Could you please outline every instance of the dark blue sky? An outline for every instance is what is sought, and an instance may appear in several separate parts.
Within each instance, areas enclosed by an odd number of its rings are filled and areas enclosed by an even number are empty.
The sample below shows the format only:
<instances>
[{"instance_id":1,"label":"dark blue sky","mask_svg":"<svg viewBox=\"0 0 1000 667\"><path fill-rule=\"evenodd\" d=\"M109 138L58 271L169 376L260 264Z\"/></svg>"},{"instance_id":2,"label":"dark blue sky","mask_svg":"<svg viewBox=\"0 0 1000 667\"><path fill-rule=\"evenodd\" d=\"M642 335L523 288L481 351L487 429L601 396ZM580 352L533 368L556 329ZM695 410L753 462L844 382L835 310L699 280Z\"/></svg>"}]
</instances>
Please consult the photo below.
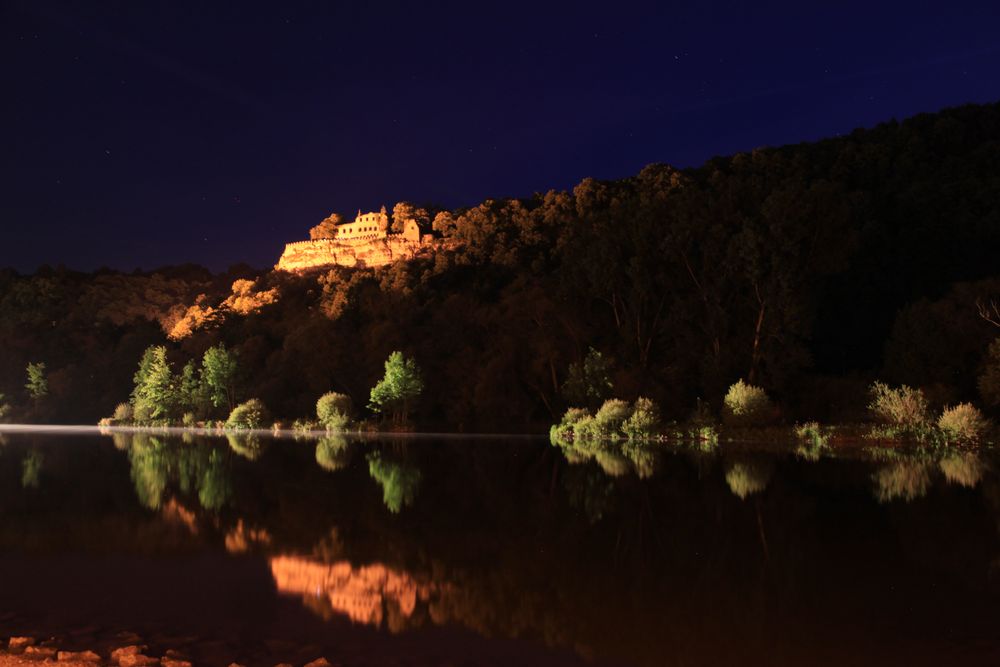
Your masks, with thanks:
<instances>
[{"instance_id":1,"label":"dark blue sky","mask_svg":"<svg viewBox=\"0 0 1000 667\"><path fill-rule=\"evenodd\" d=\"M0 71L3 142L0 157L0 264L29 272L44 262L89 270L103 265L128 269L194 261L218 269L243 260L262 267L275 263L285 241L305 238L308 228L333 211L351 213L404 199L455 206L573 185L584 177L613 178L631 175L652 161L690 167L718 154L815 139L953 105L1000 100L1000 2L814 2L562 3L353 3L61 2L0 2Z\"/></svg>"}]
</instances>

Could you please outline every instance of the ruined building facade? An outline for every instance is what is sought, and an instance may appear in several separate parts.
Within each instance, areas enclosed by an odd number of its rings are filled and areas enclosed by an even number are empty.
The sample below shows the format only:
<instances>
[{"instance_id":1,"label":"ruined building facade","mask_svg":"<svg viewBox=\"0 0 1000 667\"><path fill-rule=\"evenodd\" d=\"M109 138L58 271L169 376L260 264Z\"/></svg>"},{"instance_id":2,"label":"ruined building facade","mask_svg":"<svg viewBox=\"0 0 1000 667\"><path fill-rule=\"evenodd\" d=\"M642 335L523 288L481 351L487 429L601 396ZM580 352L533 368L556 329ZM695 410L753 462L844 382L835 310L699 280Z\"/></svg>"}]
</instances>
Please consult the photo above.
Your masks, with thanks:
<instances>
[{"instance_id":1,"label":"ruined building facade","mask_svg":"<svg viewBox=\"0 0 1000 667\"><path fill-rule=\"evenodd\" d=\"M374 267L386 265L400 259L408 259L432 252L437 244L432 234L423 234L416 220L405 220L402 233L392 233L389 229L389 217L384 206L379 212L358 213L354 221L337 225L329 238L288 243L275 268L286 271L302 271L325 266L334 265L349 267Z\"/></svg>"}]
</instances>

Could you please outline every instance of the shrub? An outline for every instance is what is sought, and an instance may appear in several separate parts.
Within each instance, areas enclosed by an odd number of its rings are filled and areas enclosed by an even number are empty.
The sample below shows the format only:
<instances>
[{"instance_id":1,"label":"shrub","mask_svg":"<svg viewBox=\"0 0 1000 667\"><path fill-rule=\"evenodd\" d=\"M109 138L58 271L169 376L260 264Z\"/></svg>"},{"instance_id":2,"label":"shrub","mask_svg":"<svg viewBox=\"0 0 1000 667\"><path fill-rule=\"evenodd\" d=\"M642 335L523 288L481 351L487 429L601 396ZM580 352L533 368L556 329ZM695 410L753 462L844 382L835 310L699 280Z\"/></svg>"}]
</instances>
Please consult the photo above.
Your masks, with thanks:
<instances>
[{"instance_id":1,"label":"shrub","mask_svg":"<svg viewBox=\"0 0 1000 667\"><path fill-rule=\"evenodd\" d=\"M800 456L808 460L815 461L819 460L824 452L828 450L829 433L824 431L823 427L817 422L810 422L795 426L795 435L800 440L800 444L796 449L796 453Z\"/></svg>"},{"instance_id":2,"label":"shrub","mask_svg":"<svg viewBox=\"0 0 1000 667\"><path fill-rule=\"evenodd\" d=\"M631 415L622 423L621 430L629 440L648 439L656 436L660 428L660 412L658 406L649 398L639 397L633 406Z\"/></svg>"},{"instance_id":3,"label":"shrub","mask_svg":"<svg viewBox=\"0 0 1000 667\"><path fill-rule=\"evenodd\" d=\"M599 437L617 437L621 430L623 423L632 415L632 408L628 402L618 399L608 399L601 407L594 416L593 420L598 431Z\"/></svg>"},{"instance_id":4,"label":"shrub","mask_svg":"<svg viewBox=\"0 0 1000 667\"><path fill-rule=\"evenodd\" d=\"M194 412L185 412L182 417L182 425L189 428L195 426L197 421Z\"/></svg>"},{"instance_id":5,"label":"shrub","mask_svg":"<svg viewBox=\"0 0 1000 667\"><path fill-rule=\"evenodd\" d=\"M349 423L353 409L352 399L347 395L329 391L318 399L316 407L316 412L319 422L328 430L342 431Z\"/></svg>"},{"instance_id":6,"label":"shrub","mask_svg":"<svg viewBox=\"0 0 1000 667\"><path fill-rule=\"evenodd\" d=\"M550 431L550 437L556 441L566 440L574 436L574 428L577 423L583 419L590 418L590 414L586 409L580 408L569 408L564 414L559 424L553 425Z\"/></svg>"},{"instance_id":7,"label":"shrub","mask_svg":"<svg viewBox=\"0 0 1000 667\"><path fill-rule=\"evenodd\" d=\"M269 417L267 409L259 399L250 399L234 408L225 424L226 428L237 429L258 429L263 427L269 421Z\"/></svg>"},{"instance_id":8,"label":"shrub","mask_svg":"<svg viewBox=\"0 0 1000 667\"><path fill-rule=\"evenodd\" d=\"M601 430L595 417L588 415L579 420L572 425L573 439L578 442L590 440L596 440L601 438Z\"/></svg>"},{"instance_id":9,"label":"shrub","mask_svg":"<svg viewBox=\"0 0 1000 667\"><path fill-rule=\"evenodd\" d=\"M774 406L764 390L759 387L747 384L741 379L730 387L724 399L722 414L725 423L734 426L754 426L766 424L774 417Z\"/></svg>"},{"instance_id":10,"label":"shrub","mask_svg":"<svg viewBox=\"0 0 1000 667\"><path fill-rule=\"evenodd\" d=\"M132 406L128 403L123 402L118 404L115 408L112 418L120 423L127 423L133 420L134 416Z\"/></svg>"},{"instance_id":11,"label":"shrub","mask_svg":"<svg viewBox=\"0 0 1000 667\"><path fill-rule=\"evenodd\" d=\"M152 410L151 406L144 402L137 402L133 408L133 421L137 424L143 425L151 422L152 418Z\"/></svg>"},{"instance_id":12,"label":"shrub","mask_svg":"<svg viewBox=\"0 0 1000 667\"><path fill-rule=\"evenodd\" d=\"M927 399L922 391L905 385L895 389L881 382L874 382L870 389L872 399L867 409L879 420L908 429L916 429L926 425L929 421Z\"/></svg>"},{"instance_id":13,"label":"shrub","mask_svg":"<svg viewBox=\"0 0 1000 667\"><path fill-rule=\"evenodd\" d=\"M962 403L950 408L946 408L938 421L938 427L949 440L975 442L989 429L989 424L980 411L970 403Z\"/></svg>"}]
</instances>

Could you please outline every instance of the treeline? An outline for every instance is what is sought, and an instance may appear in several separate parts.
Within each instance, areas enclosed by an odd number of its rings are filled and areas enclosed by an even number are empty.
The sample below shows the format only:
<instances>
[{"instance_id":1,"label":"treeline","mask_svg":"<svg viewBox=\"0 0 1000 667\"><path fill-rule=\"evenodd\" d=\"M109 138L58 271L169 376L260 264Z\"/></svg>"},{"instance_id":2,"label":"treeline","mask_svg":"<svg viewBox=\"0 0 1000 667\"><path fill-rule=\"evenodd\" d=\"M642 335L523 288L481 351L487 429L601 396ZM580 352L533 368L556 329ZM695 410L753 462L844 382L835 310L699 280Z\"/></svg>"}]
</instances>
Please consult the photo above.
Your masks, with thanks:
<instances>
[{"instance_id":1,"label":"treeline","mask_svg":"<svg viewBox=\"0 0 1000 667\"><path fill-rule=\"evenodd\" d=\"M668 419L687 417L701 401L717 412L726 389L739 378L769 391L787 420L862 418L872 379L921 386L937 404L997 398L979 393L978 380L1000 361L986 353L999 331L978 315L977 305L999 295L1000 281L995 263L1000 233L1000 104L955 108L819 142L717 157L699 168L680 170L657 164L621 181L584 180L570 192L550 192L518 200L489 200L474 208L446 211L414 208L420 221L457 243L433 257L376 269L334 269L303 275L237 270L221 277L190 269L132 275L44 270L33 276L0 274L0 390L12 404L11 415L62 421L95 421L128 396L137 362L148 345L164 344L178 369L220 342L236 354L250 395L258 397L280 418L313 414L316 397L332 389L363 406L389 352L400 349L420 363L427 386L414 413L422 427L455 430L544 430L567 409L569 370L595 348L609 361L615 396L653 398ZM47 404L31 406L23 392L25 364L46 362L50 389Z\"/></svg>"}]
</instances>

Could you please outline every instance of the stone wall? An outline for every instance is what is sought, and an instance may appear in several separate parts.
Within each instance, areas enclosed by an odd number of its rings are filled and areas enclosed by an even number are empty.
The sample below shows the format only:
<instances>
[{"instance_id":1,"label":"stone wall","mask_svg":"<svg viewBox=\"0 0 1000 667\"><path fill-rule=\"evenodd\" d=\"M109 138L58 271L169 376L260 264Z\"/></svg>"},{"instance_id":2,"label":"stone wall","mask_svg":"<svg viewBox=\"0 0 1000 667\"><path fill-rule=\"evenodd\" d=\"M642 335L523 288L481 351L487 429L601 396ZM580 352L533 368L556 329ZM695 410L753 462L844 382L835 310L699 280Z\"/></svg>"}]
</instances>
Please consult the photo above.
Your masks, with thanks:
<instances>
[{"instance_id":1,"label":"stone wall","mask_svg":"<svg viewBox=\"0 0 1000 667\"><path fill-rule=\"evenodd\" d=\"M376 239L325 239L288 243L275 269L287 271L301 271L324 266L335 265L350 267L374 267L383 266L401 259L411 259L422 254L431 254L436 248L437 242L426 237L415 240L399 235L389 235L388 237Z\"/></svg>"}]
</instances>

